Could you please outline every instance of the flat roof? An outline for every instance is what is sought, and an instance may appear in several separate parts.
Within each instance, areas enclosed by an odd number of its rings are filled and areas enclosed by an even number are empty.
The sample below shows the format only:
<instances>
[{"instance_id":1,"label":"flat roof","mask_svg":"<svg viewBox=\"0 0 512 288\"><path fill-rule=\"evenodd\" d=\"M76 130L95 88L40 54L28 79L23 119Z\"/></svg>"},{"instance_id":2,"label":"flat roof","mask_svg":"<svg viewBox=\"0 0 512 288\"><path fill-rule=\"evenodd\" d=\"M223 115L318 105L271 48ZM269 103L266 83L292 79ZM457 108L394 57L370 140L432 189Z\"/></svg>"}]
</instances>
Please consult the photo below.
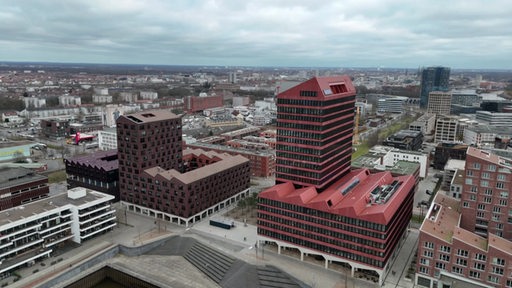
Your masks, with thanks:
<instances>
[{"instance_id":1,"label":"flat roof","mask_svg":"<svg viewBox=\"0 0 512 288\"><path fill-rule=\"evenodd\" d=\"M69 190L78 189L86 189L86 196L76 199L69 198L67 193L63 193L32 202L5 210L0 212L0 226L28 218L48 211L57 208L65 206L69 204L76 206L80 206L99 199L114 199L114 196L98 192L87 188L78 187Z\"/></svg>"},{"instance_id":2,"label":"flat roof","mask_svg":"<svg viewBox=\"0 0 512 288\"><path fill-rule=\"evenodd\" d=\"M5 168L0 168L0 189L8 188L9 187L21 185L27 183L41 180L45 180L49 179L45 176L38 174L33 171L29 169L20 167L14 168L7 168L3 167Z\"/></svg>"},{"instance_id":3,"label":"flat roof","mask_svg":"<svg viewBox=\"0 0 512 288\"><path fill-rule=\"evenodd\" d=\"M0 142L0 148L7 148L20 146L29 145L35 145L39 143L32 141L11 141L9 142Z\"/></svg>"},{"instance_id":4,"label":"flat roof","mask_svg":"<svg viewBox=\"0 0 512 288\"><path fill-rule=\"evenodd\" d=\"M420 231L448 243L452 243L452 238L454 233L454 229L458 227L460 216L460 202L456 199L443 194L444 193L437 193L432 203L420 228Z\"/></svg>"},{"instance_id":5,"label":"flat roof","mask_svg":"<svg viewBox=\"0 0 512 288\"><path fill-rule=\"evenodd\" d=\"M453 159L449 159L446 163L444 169L449 169L456 170L454 169L464 170L465 168L466 161L465 160Z\"/></svg>"},{"instance_id":6,"label":"flat roof","mask_svg":"<svg viewBox=\"0 0 512 288\"><path fill-rule=\"evenodd\" d=\"M119 116L131 121L135 123L150 123L164 120L181 118L181 116L179 116L167 110L149 110L145 111L131 114L123 115Z\"/></svg>"},{"instance_id":7,"label":"flat roof","mask_svg":"<svg viewBox=\"0 0 512 288\"><path fill-rule=\"evenodd\" d=\"M199 149L188 149L183 151L183 158L185 159L188 154L193 154L193 156L198 158L205 157L209 159L217 160L217 162L201 167L185 173L182 173L174 169L166 170L158 166L144 170L144 172L154 177L158 175L168 180L174 178L183 183L186 184L192 183L199 180L216 174L234 166L249 162L249 160L243 156L237 155L233 156L226 153L220 153L213 151L206 151Z\"/></svg>"}]
</instances>

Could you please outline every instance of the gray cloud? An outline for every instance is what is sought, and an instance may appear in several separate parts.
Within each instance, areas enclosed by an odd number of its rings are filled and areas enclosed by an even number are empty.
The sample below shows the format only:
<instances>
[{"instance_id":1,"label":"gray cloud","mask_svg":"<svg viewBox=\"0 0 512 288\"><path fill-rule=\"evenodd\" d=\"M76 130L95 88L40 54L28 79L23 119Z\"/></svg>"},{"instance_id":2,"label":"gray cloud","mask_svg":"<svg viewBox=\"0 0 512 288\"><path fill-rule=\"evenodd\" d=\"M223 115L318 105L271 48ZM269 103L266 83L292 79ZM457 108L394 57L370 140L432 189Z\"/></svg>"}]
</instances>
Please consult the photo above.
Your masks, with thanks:
<instances>
[{"instance_id":1,"label":"gray cloud","mask_svg":"<svg viewBox=\"0 0 512 288\"><path fill-rule=\"evenodd\" d=\"M172 1L159 0L137 1L133 0L20 1L0 0L0 60L9 61L101 62L112 63L297 66L365 66L414 67L439 64L460 68L512 68L512 25L507 0L440 1L371 0L321 1L290 0L276 1L265 0L255 1L190 0Z\"/></svg>"}]
</instances>

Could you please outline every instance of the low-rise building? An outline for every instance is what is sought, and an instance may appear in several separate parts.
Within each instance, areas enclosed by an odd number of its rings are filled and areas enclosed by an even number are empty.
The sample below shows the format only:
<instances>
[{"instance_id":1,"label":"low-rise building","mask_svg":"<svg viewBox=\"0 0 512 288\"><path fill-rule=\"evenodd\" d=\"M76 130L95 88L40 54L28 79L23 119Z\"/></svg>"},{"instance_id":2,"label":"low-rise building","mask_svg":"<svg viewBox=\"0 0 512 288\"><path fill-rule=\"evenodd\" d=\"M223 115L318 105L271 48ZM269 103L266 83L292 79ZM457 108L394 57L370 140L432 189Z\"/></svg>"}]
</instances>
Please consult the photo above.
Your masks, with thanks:
<instances>
[{"instance_id":1,"label":"low-rise building","mask_svg":"<svg viewBox=\"0 0 512 288\"><path fill-rule=\"evenodd\" d=\"M113 196L80 187L69 190L64 194L55 195L45 199L26 204L21 207L13 208L0 212L0 253L2 260L0 264L0 275L7 275L25 265L31 265L38 261L52 256L62 244L71 241L79 244L98 235L111 231L116 225L116 215L109 202L113 201Z\"/></svg>"},{"instance_id":2,"label":"low-rise building","mask_svg":"<svg viewBox=\"0 0 512 288\"><path fill-rule=\"evenodd\" d=\"M79 155L64 159L65 167L66 165L67 183L69 188L83 187L105 193L115 197L115 201L119 201L119 167L117 150L109 150L107 151L99 151L94 153L83 155Z\"/></svg>"},{"instance_id":3,"label":"low-rise building","mask_svg":"<svg viewBox=\"0 0 512 288\"><path fill-rule=\"evenodd\" d=\"M423 134L418 131L406 130L402 130L388 137L387 139L382 142L383 145L405 150L417 151L422 147L423 139Z\"/></svg>"},{"instance_id":4,"label":"low-rise building","mask_svg":"<svg viewBox=\"0 0 512 288\"><path fill-rule=\"evenodd\" d=\"M436 115L434 114L425 114L421 116L415 121L413 122L409 125L409 130L415 131L419 131L424 135L430 135L434 133L435 129L436 119Z\"/></svg>"},{"instance_id":5,"label":"low-rise building","mask_svg":"<svg viewBox=\"0 0 512 288\"><path fill-rule=\"evenodd\" d=\"M43 198L48 197L49 192L48 177L36 173L29 169L18 167L20 168L0 168L0 210L3 210L19 206L23 204Z\"/></svg>"},{"instance_id":6,"label":"low-rise building","mask_svg":"<svg viewBox=\"0 0 512 288\"><path fill-rule=\"evenodd\" d=\"M108 150L117 149L117 133L116 128L104 128L103 130L99 131L98 132L98 146L100 150L104 150L104 151Z\"/></svg>"}]
</instances>

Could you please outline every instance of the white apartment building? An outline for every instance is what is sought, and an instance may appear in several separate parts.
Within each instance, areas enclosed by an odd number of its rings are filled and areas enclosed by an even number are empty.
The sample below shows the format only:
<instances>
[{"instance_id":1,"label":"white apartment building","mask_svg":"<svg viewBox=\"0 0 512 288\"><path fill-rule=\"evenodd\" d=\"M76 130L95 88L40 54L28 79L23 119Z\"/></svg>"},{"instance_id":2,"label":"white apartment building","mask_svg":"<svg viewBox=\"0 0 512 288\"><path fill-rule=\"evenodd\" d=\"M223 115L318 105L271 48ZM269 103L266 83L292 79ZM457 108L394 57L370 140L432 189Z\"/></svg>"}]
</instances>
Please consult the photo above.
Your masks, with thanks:
<instances>
[{"instance_id":1,"label":"white apartment building","mask_svg":"<svg viewBox=\"0 0 512 288\"><path fill-rule=\"evenodd\" d=\"M420 164L419 177L424 178L428 175L428 169L430 165L429 159L429 155L419 152L407 150L403 150L391 147L379 145L376 145L369 150L368 155L378 155L381 157L380 164L386 166L393 166L399 161L405 161L412 162Z\"/></svg>"},{"instance_id":2,"label":"white apartment building","mask_svg":"<svg viewBox=\"0 0 512 288\"><path fill-rule=\"evenodd\" d=\"M100 131L98 131L98 146L100 150L108 150L117 149L117 135L116 128L105 128L104 130Z\"/></svg>"},{"instance_id":3,"label":"white apartment building","mask_svg":"<svg viewBox=\"0 0 512 288\"><path fill-rule=\"evenodd\" d=\"M99 104L106 103L112 103L113 99L113 97L109 95L93 95L92 98L93 103Z\"/></svg>"},{"instance_id":4,"label":"white apartment building","mask_svg":"<svg viewBox=\"0 0 512 288\"><path fill-rule=\"evenodd\" d=\"M81 104L81 98L78 96L66 95L62 95L58 97L59 101L59 104L64 107L73 106L80 106Z\"/></svg>"},{"instance_id":5,"label":"white apartment building","mask_svg":"<svg viewBox=\"0 0 512 288\"><path fill-rule=\"evenodd\" d=\"M116 211L111 208L110 202L114 200L114 196L81 187L68 190L68 194L60 194L0 212L0 275L5 275L24 265L31 265L37 261L51 256L61 243L71 241L79 244L95 236L112 230L116 225Z\"/></svg>"},{"instance_id":6,"label":"white apartment building","mask_svg":"<svg viewBox=\"0 0 512 288\"><path fill-rule=\"evenodd\" d=\"M140 100L153 100L158 98L158 94L157 92L149 91L140 91Z\"/></svg>"},{"instance_id":7,"label":"white apartment building","mask_svg":"<svg viewBox=\"0 0 512 288\"><path fill-rule=\"evenodd\" d=\"M452 96L451 92L433 91L429 93L427 109L427 113L431 114L435 114L439 115L446 116L450 115L451 111L451 104Z\"/></svg>"},{"instance_id":8,"label":"white apartment building","mask_svg":"<svg viewBox=\"0 0 512 288\"><path fill-rule=\"evenodd\" d=\"M431 135L435 130L436 119L436 115L434 114L424 114L415 121L410 124L409 126L409 130L422 132L423 135Z\"/></svg>"},{"instance_id":9,"label":"white apartment building","mask_svg":"<svg viewBox=\"0 0 512 288\"><path fill-rule=\"evenodd\" d=\"M459 120L457 118L449 117L442 117L437 119L436 124L434 140L436 143L443 142L454 142L458 141L457 137Z\"/></svg>"},{"instance_id":10,"label":"white apartment building","mask_svg":"<svg viewBox=\"0 0 512 288\"><path fill-rule=\"evenodd\" d=\"M474 145L481 146L487 144L494 144L496 136L499 136L507 138L512 138L512 127L499 127L488 125L480 125L478 126L472 126L464 128L463 139L464 143L470 145Z\"/></svg>"},{"instance_id":11,"label":"white apartment building","mask_svg":"<svg viewBox=\"0 0 512 288\"><path fill-rule=\"evenodd\" d=\"M25 105L26 109L31 110L35 108L41 108L46 107L46 100L45 98L31 97L25 97L23 98Z\"/></svg>"}]
</instances>

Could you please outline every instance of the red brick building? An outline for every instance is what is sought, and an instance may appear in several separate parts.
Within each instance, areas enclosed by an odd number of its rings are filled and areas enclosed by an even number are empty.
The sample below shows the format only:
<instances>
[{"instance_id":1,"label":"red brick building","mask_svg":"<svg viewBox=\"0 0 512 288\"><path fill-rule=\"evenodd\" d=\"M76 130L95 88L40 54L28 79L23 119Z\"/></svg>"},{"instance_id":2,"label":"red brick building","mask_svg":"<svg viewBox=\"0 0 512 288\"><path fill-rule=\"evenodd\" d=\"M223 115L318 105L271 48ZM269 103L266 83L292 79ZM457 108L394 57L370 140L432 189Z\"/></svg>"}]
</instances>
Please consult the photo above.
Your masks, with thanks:
<instances>
[{"instance_id":1,"label":"red brick building","mask_svg":"<svg viewBox=\"0 0 512 288\"><path fill-rule=\"evenodd\" d=\"M350 171L350 162L352 151L352 141L354 122L355 89L348 75L334 77L316 77L282 92L277 97L277 131L276 154L277 158L276 169L276 183L293 182L297 187L313 186L321 190L327 187Z\"/></svg>"},{"instance_id":2,"label":"red brick building","mask_svg":"<svg viewBox=\"0 0 512 288\"><path fill-rule=\"evenodd\" d=\"M275 172L275 154L271 151L254 151L243 149L238 149L231 147L223 145L217 145L206 143L196 142L185 145L189 148L196 149L201 149L207 151L215 151L219 153L227 153L231 155L240 155L250 160L250 175L258 177L272 177Z\"/></svg>"},{"instance_id":3,"label":"red brick building","mask_svg":"<svg viewBox=\"0 0 512 288\"><path fill-rule=\"evenodd\" d=\"M416 187L416 178L411 175L393 177L391 172L370 173L369 169L350 170L354 119L355 90L348 76L313 78L283 92L277 96L277 118L276 185L259 194L258 215L258 236L261 241L277 245L279 254L282 248L291 248L299 250L302 259L305 254L321 255L324 259L326 268L334 261L351 268L352 276L357 272L366 274L381 285L407 234L407 227L412 214L413 198Z\"/></svg>"},{"instance_id":4,"label":"red brick building","mask_svg":"<svg viewBox=\"0 0 512 288\"><path fill-rule=\"evenodd\" d=\"M423 287L512 287L512 204L509 196L512 191L512 159L507 159L473 147L468 147L466 155L466 159L464 183L460 200L446 195L437 194L420 229L417 256L416 284Z\"/></svg>"},{"instance_id":5,"label":"red brick building","mask_svg":"<svg viewBox=\"0 0 512 288\"><path fill-rule=\"evenodd\" d=\"M184 108L185 106L186 111L191 112L193 113L202 111L207 109L219 107L223 107L223 97L221 96L208 96L204 97L194 96L187 96L185 99L185 103Z\"/></svg>"}]
</instances>

